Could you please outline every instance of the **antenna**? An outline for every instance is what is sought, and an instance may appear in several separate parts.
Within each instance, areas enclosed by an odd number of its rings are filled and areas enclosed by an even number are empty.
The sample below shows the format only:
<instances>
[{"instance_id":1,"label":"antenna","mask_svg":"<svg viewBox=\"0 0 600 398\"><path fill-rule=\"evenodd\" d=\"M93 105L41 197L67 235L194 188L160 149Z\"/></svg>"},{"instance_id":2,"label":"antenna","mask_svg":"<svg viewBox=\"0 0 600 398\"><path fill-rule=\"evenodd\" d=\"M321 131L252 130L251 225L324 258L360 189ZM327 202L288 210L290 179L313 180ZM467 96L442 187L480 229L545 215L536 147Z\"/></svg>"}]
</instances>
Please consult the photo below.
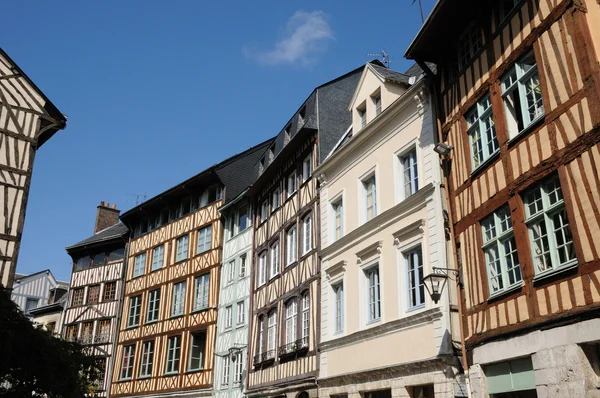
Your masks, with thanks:
<instances>
[{"instance_id":1,"label":"antenna","mask_svg":"<svg viewBox=\"0 0 600 398\"><path fill-rule=\"evenodd\" d=\"M135 196L136 198L136 206L142 203L146 200L147 196L146 194L140 194L128 193L125 195L131 196Z\"/></svg>"},{"instance_id":2,"label":"antenna","mask_svg":"<svg viewBox=\"0 0 600 398\"><path fill-rule=\"evenodd\" d=\"M368 53L365 55L370 56L380 57L382 58L382 62L389 70L391 63L391 61L389 55L385 50L386 49L382 49L381 53Z\"/></svg>"},{"instance_id":3,"label":"antenna","mask_svg":"<svg viewBox=\"0 0 600 398\"><path fill-rule=\"evenodd\" d=\"M418 1L420 10L420 14L422 21L423 25L425 21L424 18L422 3L422 1L421 0L413 0L412 2L412 6L413 5Z\"/></svg>"}]
</instances>

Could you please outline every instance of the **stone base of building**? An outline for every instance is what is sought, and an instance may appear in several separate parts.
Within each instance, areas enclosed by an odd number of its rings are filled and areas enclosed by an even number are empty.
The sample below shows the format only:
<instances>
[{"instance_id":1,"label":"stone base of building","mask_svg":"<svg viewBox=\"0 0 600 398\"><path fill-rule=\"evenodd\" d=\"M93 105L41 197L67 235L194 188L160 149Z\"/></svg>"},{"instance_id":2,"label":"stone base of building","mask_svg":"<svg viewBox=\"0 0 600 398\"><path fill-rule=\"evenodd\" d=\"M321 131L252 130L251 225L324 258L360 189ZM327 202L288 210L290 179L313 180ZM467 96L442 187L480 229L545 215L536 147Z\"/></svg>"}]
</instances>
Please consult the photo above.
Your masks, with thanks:
<instances>
[{"instance_id":1,"label":"stone base of building","mask_svg":"<svg viewBox=\"0 0 600 398\"><path fill-rule=\"evenodd\" d=\"M319 397L317 387L316 380L311 379L298 383L282 384L278 385L268 386L258 389L250 389L246 392L246 396L252 398L315 398Z\"/></svg>"},{"instance_id":2,"label":"stone base of building","mask_svg":"<svg viewBox=\"0 0 600 398\"><path fill-rule=\"evenodd\" d=\"M201 390L178 391L159 393L150 393L142 395L135 395L121 396L121 398L180 398L197 398L212 397L213 393L212 389L203 389Z\"/></svg>"},{"instance_id":3,"label":"stone base of building","mask_svg":"<svg viewBox=\"0 0 600 398\"><path fill-rule=\"evenodd\" d=\"M473 363L470 367L469 373L472 398L483 398L499 396L503 398L521 397L552 398L579 397L600 398L600 319L593 319L545 330L541 330L480 346L473 350ZM512 372L513 363L528 364L525 371L521 365L516 366L515 376L502 374L503 369ZM511 390L511 379L518 387ZM507 391L501 391L500 385L504 385Z\"/></svg>"},{"instance_id":4,"label":"stone base of building","mask_svg":"<svg viewBox=\"0 0 600 398\"><path fill-rule=\"evenodd\" d=\"M453 358L443 359L437 358L429 361L424 361L413 364L408 364L360 372L319 380L319 397L347 396L349 398L411 398L415 397L432 398L450 398L467 396L466 386L461 382L462 378L459 374L458 361Z\"/></svg>"}]
</instances>

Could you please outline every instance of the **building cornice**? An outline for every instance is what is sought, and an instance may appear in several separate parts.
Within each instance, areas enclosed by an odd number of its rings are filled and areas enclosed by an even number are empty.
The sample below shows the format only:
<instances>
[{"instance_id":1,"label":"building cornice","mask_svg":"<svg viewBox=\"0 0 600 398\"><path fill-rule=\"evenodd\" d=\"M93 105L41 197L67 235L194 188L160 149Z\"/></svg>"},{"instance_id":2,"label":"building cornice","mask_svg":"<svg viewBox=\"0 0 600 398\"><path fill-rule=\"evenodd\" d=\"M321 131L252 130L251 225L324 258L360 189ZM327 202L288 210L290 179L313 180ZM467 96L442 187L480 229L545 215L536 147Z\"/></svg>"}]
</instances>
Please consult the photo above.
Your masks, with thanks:
<instances>
[{"instance_id":1,"label":"building cornice","mask_svg":"<svg viewBox=\"0 0 600 398\"><path fill-rule=\"evenodd\" d=\"M385 323L381 325L363 330L332 340L323 342L319 344L319 351L324 352L340 348L380 337L384 335L405 329L433 322L442 317L442 313L439 307L435 307L428 310L406 317Z\"/></svg>"},{"instance_id":2,"label":"building cornice","mask_svg":"<svg viewBox=\"0 0 600 398\"><path fill-rule=\"evenodd\" d=\"M321 249L320 255L321 259L326 259L343 248L348 244L361 236L365 235L374 230L379 229L385 226L398 215L407 212L416 210L426 205L428 198L435 192L435 186L430 182L416 193L405 199L393 207L383 212L367 222L363 224L329 245Z\"/></svg>"}]
</instances>

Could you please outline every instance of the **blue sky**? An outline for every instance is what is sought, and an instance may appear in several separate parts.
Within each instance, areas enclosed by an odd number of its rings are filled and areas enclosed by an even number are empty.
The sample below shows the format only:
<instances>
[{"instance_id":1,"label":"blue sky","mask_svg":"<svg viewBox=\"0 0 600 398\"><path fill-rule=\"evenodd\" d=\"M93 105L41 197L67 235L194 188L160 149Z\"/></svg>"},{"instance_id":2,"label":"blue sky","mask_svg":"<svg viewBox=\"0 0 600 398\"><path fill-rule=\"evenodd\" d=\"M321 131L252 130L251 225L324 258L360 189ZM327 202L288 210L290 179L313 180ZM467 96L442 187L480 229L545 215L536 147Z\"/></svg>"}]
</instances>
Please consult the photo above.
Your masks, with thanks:
<instances>
[{"instance_id":1,"label":"blue sky","mask_svg":"<svg viewBox=\"0 0 600 398\"><path fill-rule=\"evenodd\" d=\"M37 152L17 272L28 273L50 268L58 279L70 280L71 262L63 247L92 235L96 209L100 201L115 203L123 211L135 206L135 194L155 195L213 164L276 134L315 87L371 60L365 53L385 50L392 55L392 69L403 71L411 65L401 57L421 25L418 6L410 0L371 3L339 1L278 1L236 2L103 0L34 2L25 7L22 2L9 2L3 6L3 48L68 118L67 128L54 136ZM435 0L422 0L425 14L431 10Z\"/></svg>"}]
</instances>

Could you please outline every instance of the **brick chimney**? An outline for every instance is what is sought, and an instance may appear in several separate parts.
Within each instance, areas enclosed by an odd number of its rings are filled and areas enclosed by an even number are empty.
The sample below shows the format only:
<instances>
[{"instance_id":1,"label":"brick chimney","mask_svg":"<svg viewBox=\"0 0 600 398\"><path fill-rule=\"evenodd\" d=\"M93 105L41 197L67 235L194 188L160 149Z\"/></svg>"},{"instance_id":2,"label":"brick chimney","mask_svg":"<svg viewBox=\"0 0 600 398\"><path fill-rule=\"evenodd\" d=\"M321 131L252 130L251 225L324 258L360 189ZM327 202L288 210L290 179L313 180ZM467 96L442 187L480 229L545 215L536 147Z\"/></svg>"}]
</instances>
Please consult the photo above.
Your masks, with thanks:
<instances>
[{"instance_id":1,"label":"brick chimney","mask_svg":"<svg viewBox=\"0 0 600 398\"><path fill-rule=\"evenodd\" d=\"M114 203L111 208L111 204L107 202L101 201L99 206L97 206L97 214L95 223L94 234L102 230L112 226L118 223L119 221L120 210L116 209L116 205Z\"/></svg>"}]
</instances>

